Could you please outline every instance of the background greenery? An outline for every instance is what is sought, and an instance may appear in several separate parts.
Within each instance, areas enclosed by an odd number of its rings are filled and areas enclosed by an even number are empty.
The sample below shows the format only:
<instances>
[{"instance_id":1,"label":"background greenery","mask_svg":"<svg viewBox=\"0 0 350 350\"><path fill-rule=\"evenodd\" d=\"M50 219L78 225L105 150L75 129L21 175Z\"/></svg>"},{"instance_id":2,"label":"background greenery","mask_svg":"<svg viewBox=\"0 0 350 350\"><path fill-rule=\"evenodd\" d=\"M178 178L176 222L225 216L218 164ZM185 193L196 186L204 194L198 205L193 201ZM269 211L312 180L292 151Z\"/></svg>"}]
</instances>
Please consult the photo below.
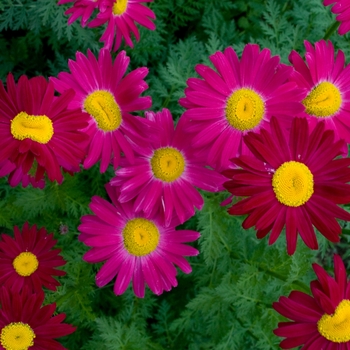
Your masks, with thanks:
<instances>
[{"instance_id":1,"label":"background greenery","mask_svg":"<svg viewBox=\"0 0 350 350\"><path fill-rule=\"evenodd\" d=\"M44 190L8 186L6 178L0 179L0 221L1 231L12 235L13 225L21 226L27 221L54 232L67 263L64 267L68 274L59 280L62 284L56 293L48 292L46 303L57 302L59 312L67 313L67 321L78 327L75 333L60 340L69 350L170 349L263 349L278 349L279 339L271 332L282 318L270 306L282 295L288 295L292 289L308 292L309 281L315 278L311 265L315 261L323 264L330 272L333 268L333 253L338 252L348 262L349 227L344 224L344 233L339 244L330 246L319 233L320 250L316 252L310 250L299 240L296 254L291 257L287 255L284 234L273 247L267 245L267 240L258 241L253 230L244 231L240 226L243 218L229 216L219 204L228 194L205 194L205 208L182 226L202 232L200 240L196 244L202 254L190 260L194 272L187 276L179 271L179 286L157 298L148 290L144 299L135 298L130 287L122 297L113 295L112 284L100 289L95 286L94 277L101 265L93 265L83 262L81 258L87 248L77 240L80 217L90 212L88 206L92 195L106 196L104 185L113 175L113 170L101 175L97 166L73 176L66 175L63 185L48 184ZM132 49L125 49L131 58L130 70L145 65L151 70L146 80L150 86L147 92L153 98L153 111L168 107L176 120L184 111L177 101L183 96L187 78L195 75L194 66L199 63L211 64L207 56L230 45L240 54L245 44L252 42L268 48L288 64L288 55L292 49L304 54L303 40L314 42L322 39L334 20L329 8L323 7L321 0L267 0L155 0L150 6L156 15L156 32L141 28L141 41ZM67 71L67 60L75 58L76 51L86 52L89 47L95 54L103 46L98 41L104 28L82 28L78 22L68 27L64 12L69 6L57 6L57 0L1 0L0 5L0 76L3 81L11 70L17 79L22 74L32 77L38 75L55 76L61 71ZM349 35L341 37L335 32L330 39L350 57Z\"/></svg>"}]
</instances>

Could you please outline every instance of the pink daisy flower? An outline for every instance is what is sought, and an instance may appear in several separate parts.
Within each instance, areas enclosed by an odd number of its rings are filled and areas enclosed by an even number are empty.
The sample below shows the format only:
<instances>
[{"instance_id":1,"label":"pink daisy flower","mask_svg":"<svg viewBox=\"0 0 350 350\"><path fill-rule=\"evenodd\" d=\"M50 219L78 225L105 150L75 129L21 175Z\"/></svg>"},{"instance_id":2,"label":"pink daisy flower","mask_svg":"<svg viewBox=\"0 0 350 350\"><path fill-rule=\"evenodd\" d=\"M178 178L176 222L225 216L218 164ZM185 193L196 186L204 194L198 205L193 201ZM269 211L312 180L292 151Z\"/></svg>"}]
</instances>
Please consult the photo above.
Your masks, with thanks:
<instances>
[{"instance_id":1,"label":"pink daisy flower","mask_svg":"<svg viewBox=\"0 0 350 350\"><path fill-rule=\"evenodd\" d=\"M133 47L133 43L131 39L131 33L133 33L138 42L140 38L140 34L135 24L135 22L151 30L155 30L155 24L151 21L156 18L154 12L140 3L151 2L154 0L103 0L103 4L105 4L106 8L105 12L100 12L94 20L89 23L88 27L95 27L100 26L107 22L108 24L106 29L100 40L100 41L104 42L104 46L109 50L117 51L121 44L123 37L126 45Z\"/></svg>"},{"instance_id":2,"label":"pink daisy flower","mask_svg":"<svg viewBox=\"0 0 350 350\"><path fill-rule=\"evenodd\" d=\"M309 42L305 41L306 52L305 56L306 64L297 52L292 51L289 58L295 69L290 79L298 84L299 87L307 90L307 95L303 102L306 111L301 114L308 118L312 130L319 120L324 120L326 128L334 131L337 139L343 139L350 144L350 65L344 67L345 61L344 53L340 50L334 56L334 49L332 43L321 40L313 47ZM343 153L347 154L347 148L345 145Z\"/></svg>"},{"instance_id":3,"label":"pink daisy flower","mask_svg":"<svg viewBox=\"0 0 350 350\"><path fill-rule=\"evenodd\" d=\"M169 110L165 109L159 113L147 112L145 117L154 123L160 130L150 136L150 142L141 144L134 142L133 146L137 154L135 164L131 165L126 162L121 169L116 170L116 177L111 180L112 185L120 187L119 201L123 203L135 199L133 207L136 212L142 211L148 216L153 216L159 212L164 216L166 225L169 224L173 215L177 215L181 224L195 214L194 207L201 211L204 203L203 199L194 186L207 191L213 192L221 190L225 178L220 174L205 167L203 163L195 157L190 146L191 141L184 132L181 118L175 130L172 117Z\"/></svg>"},{"instance_id":4,"label":"pink daisy flower","mask_svg":"<svg viewBox=\"0 0 350 350\"><path fill-rule=\"evenodd\" d=\"M350 31L350 4L349 0L324 0L323 4L324 4L325 7L335 3L337 3L333 6L331 11L335 14L337 14L336 20L340 22L340 26L338 30L339 35L343 35Z\"/></svg>"},{"instance_id":5,"label":"pink daisy flower","mask_svg":"<svg viewBox=\"0 0 350 350\"><path fill-rule=\"evenodd\" d=\"M95 9L99 9L102 11L106 8L100 4L104 0L61 0L57 3L60 5L73 2L73 6L64 13L71 16L68 20L68 24L70 25L80 17L81 17L81 26L84 27L86 26L87 22L93 13Z\"/></svg>"},{"instance_id":6,"label":"pink daisy flower","mask_svg":"<svg viewBox=\"0 0 350 350\"><path fill-rule=\"evenodd\" d=\"M85 150L90 138L78 130L88 127L88 116L79 109L68 110L67 106L75 94L72 90L65 92L61 97L56 97L53 85L41 76L29 79L25 76L21 76L16 86L12 73L7 76L7 92L0 82L0 163L8 160L15 165L16 169L12 170L9 177L10 184L14 186L23 181L24 186L29 180L39 184L46 173L50 181L63 182L62 168L70 172L80 172L80 164L85 154Z\"/></svg>"},{"instance_id":7,"label":"pink daisy flower","mask_svg":"<svg viewBox=\"0 0 350 350\"><path fill-rule=\"evenodd\" d=\"M292 291L288 297L281 296L279 300L273 304L273 308L279 313L292 321L286 322L280 322L274 332L278 336L287 338L280 343L281 349L291 349L302 345L301 350L318 350L322 349L337 350L350 350L350 284L347 280L346 270L343 262L339 255L334 255L334 277L330 276L322 267L317 264L313 264L313 268L317 276L318 280L314 280L310 284L312 296L299 291Z\"/></svg>"},{"instance_id":8,"label":"pink daisy flower","mask_svg":"<svg viewBox=\"0 0 350 350\"><path fill-rule=\"evenodd\" d=\"M286 126L290 126L291 118L304 110L300 102L305 95L302 89L296 88L296 83L287 82L293 68L279 63L280 59L277 55L272 57L269 49L264 49L260 52L258 44L247 44L244 49L240 61L235 51L229 46L224 52L217 52L209 57L217 71L201 64L196 66L196 72L204 79L190 78L187 82L188 86L185 90L186 97L180 99L179 103L188 110L182 115L188 122L188 132L194 133L192 143L194 147L203 149L207 156L208 164L219 171L232 166L229 159L249 152L243 141L243 136L250 131L258 131L263 127L267 128L272 115L277 116Z\"/></svg>"},{"instance_id":9,"label":"pink daisy flower","mask_svg":"<svg viewBox=\"0 0 350 350\"><path fill-rule=\"evenodd\" d=\"M183 230L175 231L176 220L172 220L169 227L164 227L158 216L146 219L143 214L135 214L131 201L123 204L119 202L115 188L107 185L106 190L113 204L97 196L93 197L90 206L95 215L87 215L82 217L82 223L78 228L81 233L78 239L93 248L84 255L83 259L90 263L95 263L106 261L96 276L96 284L101 288L117 276L114 286L114 294L119 295L124 293L131 280L135 295L142 298L145 293L145 283L149 286L152 292L158 295L177 286L175 263L185 273L191 273L191 267L183 256L194 256L198 254L198 250L182 243L194 241L200 236L197 231Z\"/></svg>"},{"instance_id":10,"label":"pink daisy flower","mask_svg":"<svg viewBox=\"0 0 350 350\"><path fill-rule=\"evenodd\" d=\"M135 69L123 77L128 67L130 59L126 56L125 51L120 51L113 63L109 50L103 49L99 52L98 61L89 49L86 56L77 51L76 61L70 60L68 64L71 73L63 72L59 73L57 78L50 78L54 85L56 90L63 93L73 87L76 94L69 104L69 108L79 108L90 115L90 124L84 131L91 136L91 142L88 148L87 156L84 162L84 168L88 169L101 159L100 171L105 172L112 159L115 170L118 166L121 150L131 163L135 160L131 145L125 138L125 134L147 135L149 130L147 122L144 118L133 116L130 112L147 109L152 105L151 96L140 97L140 94L148 88L147 83L143 80L148 73L148 69L144 67Z\"/></svg>"}]
</instances>

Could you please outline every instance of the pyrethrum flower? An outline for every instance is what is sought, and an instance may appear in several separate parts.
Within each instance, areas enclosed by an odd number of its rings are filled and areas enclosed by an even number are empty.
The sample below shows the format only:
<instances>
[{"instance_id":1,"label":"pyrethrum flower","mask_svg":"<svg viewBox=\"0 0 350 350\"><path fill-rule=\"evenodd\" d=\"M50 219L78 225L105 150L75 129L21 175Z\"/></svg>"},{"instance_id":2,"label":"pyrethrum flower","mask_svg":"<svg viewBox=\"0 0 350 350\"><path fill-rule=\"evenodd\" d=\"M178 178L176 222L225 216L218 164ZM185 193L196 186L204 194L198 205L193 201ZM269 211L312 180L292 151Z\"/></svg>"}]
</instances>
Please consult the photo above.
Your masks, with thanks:
<instances>
[{"instance_id":1,"label":"pyrethrum flower","mask_svg":"<svg viewBox=\"0 0 350 350\"><path fill-rule=\"evenodd\" d=\"M0 350L68 350L53 338L57 338L68 335L74 332L76 328L68 324L62 323L66 316L63 313L53 316L56 308L55 304L46 305L42 307L44 299L44 294L41 290L33 294L25 287L21 293L11 291L5 287L0 287L0 302L1 306L0 313Z\"/></svg>"},{"instance_id":2,"label":"pyrethrum flower","mask_svg":"<svg viewBox=\"0 0 350 350\"><path fill-rule=\"evenodd\" d=\"M52 249L57 242L53 238L53 234L48 234L45 228L37 229L36 225L29 227L29 223L25 223L21 232L18 227L14 226L14 238L4 234L1 235L0 246L0 286L3 285L15 292L20 292L26 285L30 291L37 292L41 291L43 286L54 291L61 284L51 276L61 276L65 275L65 271L57 270L56 267L64 265L66 263L59 254L60 249Z\"/></svg>"},{"instance_id":3,"label":"pyrethrum flower","mask_svg":"<svg viewBox=\"0 0 350 350\"><path fill-rule=\"evenodd\" d=\"M46 172L50 182L55 180L60 184L63 180L62 169L72 172L80 171L80 163L85 154L85 149L90 137L78 131L88 126L88 117L78 109L67 110L68 104L74 95L73 90L68 91L59 97L55 97L53 84L47 82L45 78L39 77L29 79L25 76L21 76L16 86L12 73L7 76L7 92L0 82L0 162L8 160L17 166L9 175L10 183L13 187L21 182L26 175L33 177L35 182L40 182Z\"/></svg>"},{"instance_id":4,"label":"pyrethrum flower","mask_svg":"<svg viewBox=\"0 0 350 350\"><path fill-rule=\"evenodd\" d=\"M152 105L151 96L141 97L139 95L149 87L143 79L149 73L146 67L138 68L123 77L128 67L130 59L126 56L125 51L121 51L113 62L109 51L102 48L97 59L88 49L87 57L80 52L76 53L76 61L70 60L68 64L71 73L62 72L58 74L58 78L51 78L57 91L63 93L72 87L76 94L68 107L73 108L79 108L90 115L89 127L84 131L91 136L91 142L88 148L88 153L84 163L85 169L89 168L101 159L100 170L105 172L112 159L115 170L119 163L121 150L130 162L134 162L134 156L132 148L125 138L125 133L133 133L139 136L145 134L148 130L145 119L131 115L130 112L147 109Z\"/></svg>"},{"instance_id":5,"label":"pyrethrum flower","mask_svg":"<svg viewBox=\"0 0 350 350\"><path fill-rule=\"evenodd\" d=\"M267 128L272 114L285 122L286 127L290 126L291 118L304 110L300 102L306 94L300 89L296 89L296 84L287 81L292 71L291 67L279 63L280 59L276 56L271 57L270 50L264 49L260 52L258 45L248 44L244 48L240 62L235 51L230 47L226 48L224 52L217 52L209 57L217 72L207 66L200 64L196 66L196 71L204 80L196 78L191 78L187 80L188 87L185 91L186 97L181 99L179 103L188 110L182 116L189 121L188 131L194 133L192 142L195 147L204 149L207 154L207 162L214 168L220 171L228 168L231 164L229 159L248 152L242 137L249 131L259 131L261 127Z\"/></svg>"},{"instance_id":6,"label":"pyrethrum flower","mask_svg":"<svg viewBox=\"0 0 350 350\"><path fill-rule=\"evenodd\" d=\"M289 58L295 69L290 79L296 82L300 88L304 88L307 92L307 97L302 101L305 107L305 111L302 115L308 118L312 130L318 121L324 120L326 129L334 130L337 139L343 139L350 144L350 67L349 65L344 68L345 60L344 54L340 49L335 56L332 43L321 40L315 44L315 49L310 43L305 40L306 54L305 53L306 64L297 52L292 51ZM344 147L344 153L348 154L347 147Z\"/></svg>"},{"instance_id":7,"label":"pyrethrum flower","mask_svg":"<svg viewBox=\"0 0 350 350\"><path fill-rule=\"evenodd\" d=\"M336 20L340 22L340 26L338 30L339 35L343 35L350 31L350 5L348 0L324 0L324 3L323 1L324 6L328 6L335 3L333 6L331 11L335 14L337 14Z\"/></svg>"},{"instance_id":8,"label":"pyrethrum flower","mask_svg":"<svg viewBox=\"0 0 350 350\"><path fill-rule=\"evenodd\" d=\"M272 117L271 122L271 133L262 129L260 134L250 133L245 137L245 141L254 156L242 156L232 160L240 169L227 170L223 173L232 180L225 183L224 187L235 196L248 196L234 205L227 211L233 215L249 215L242 224L245 229L255 226L258 238L264 237L270 232L269 244L273 244L279 236L284 226L286 227L287 252L291 254L295 253L298 232L308 248L315 249L319 248L313 226L317 228L327 239L333 242L338 242L341 228L335 218L350 221L350 214L335 204L350 203L350 177L350 158L333 159L341 153L344 142L343 140L334 141L334 132L330 130L325 131L324 122L319 122L310 134L306 118L294 118L288 143L284 136L276 118Z\"/></svg>"},{"instance_id":9,"label":"pyrethrum flower","mask_svg":"<svg viewBox=\"0 0 350 350\"><path fill-rule=\"evenodd\" d=\"M175 231L176 220L172 221L169 227L164 227L159 217L146 218L141 214L135 214L132 203L128 202L123 204L119 202L115 188L106 185L107 192L112 200L113 204L97 196L93 197L90 206L95 215L87 215L82 217L82 223L78 228L81 233L78 239L93 248L84 255L83 259L90 263L94 263L106 261L96 276L96 283L100 288L117 276L114 286L114 294L119 295L124 293L131 280L135 296L144 297L146 283L155 294L160 295L164 290L168 291L177 285L175 264L185 273L191 273L191 267L183 256L193 256L198 254L197 249L182 243L194 241L199 237L199 233L194 231L186 230Z\"/></svg>"},{"instance_id":10,"label":"pyrethrum flower","mask_svg":"<svg viewBox=\"0 0 350 350\"><path fill-rule=\"evenodd\" d=\"M159 113L146 112L146 118L160 129L150 135L150 142L141 144L133 143L133 147L137 154L134 165L126 164L116 171L116 177L111 180L111 184L119 187L121 193L119 199L122 203L135 199L133 208L137 212L142 211L148 216L153 216L159 212L165 218L166 226L173 216L177 215L181 224L195 214L194 207L200 210L203 206L204 202L202 197L194 186L207 191L214 192L222 189L222 184L225 179L222 175L204 166L205 164L196 158L191 147L191 141L183 130L182 118L174 131L173 120L169 110L164 109Z\"/></svg>"},{"instance_id":11,"label":"pyrethrum flower","mask_svg":"<svg viewBox=\"0 0 350 350\"><path fill-rule=\"evenodd\" d=\"M138 42L140 38L140 34L135 22L151 30L155 30L155 24L151 21L155 19L155 13L146 6L142 5L142 3L151 2L154 0L103 0L103 4L105 4L106 9L98 14L96 19L90 22L88 26L91 27L95 27L100 26L107 22L107 27L100 40L100 41L104 42L104 46L109 50L117 51L121 44L123 37L126 45L133 47L133 43L131 39L131 33L133 33Z\"/></svg>"},{"instance_id":12,"label":"pyrethrum flower","mask_svg":"<svg viewBox=\"0 0 350 350\"><path fill-rule=\"evenodd\" d=\"M282 315L293 321L279 323L278 328L273 331L278 336L287 338L280 343L281 349L289 349L303 345L301 350L318 350L323 349L346 350L350 349L350 284L347 280L346 270L342 260L338 255L334 255L334 278L328 275L322 267L317 264L313 264L313 268L317 276L318 280L314 280L310 284L312 296L299 291L292 291L288 298L283 296L273 304L274 309Z\"/></svg>"}]
</instances>

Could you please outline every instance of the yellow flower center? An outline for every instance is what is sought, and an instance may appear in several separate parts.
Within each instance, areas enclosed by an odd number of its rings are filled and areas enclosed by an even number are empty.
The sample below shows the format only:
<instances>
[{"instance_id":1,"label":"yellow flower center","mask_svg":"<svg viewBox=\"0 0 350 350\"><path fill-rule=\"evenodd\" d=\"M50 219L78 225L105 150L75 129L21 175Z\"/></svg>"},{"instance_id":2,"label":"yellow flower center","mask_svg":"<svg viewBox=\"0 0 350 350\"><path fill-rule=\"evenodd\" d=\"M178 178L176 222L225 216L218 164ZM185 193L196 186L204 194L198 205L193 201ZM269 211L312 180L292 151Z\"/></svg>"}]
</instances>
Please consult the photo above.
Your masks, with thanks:
<instances>
[{"instance_id":1,"label":"yellow flower center","mask_svg":"<svg viewBox=\"0 0 350 350\"><path fill-rule=\"evenodd\" d=\"M282 164L276 171L273 176L272 181L273 190L279 202L287 206L296 207L301 206L309 200L314 191L314 186L313 175L307 166L302 163L294 161L290 161Z\"/></svg>"},{"instance_id":2,"label":"yellow flower center","mask_svg":"<svg viewBox=\"0 0 350 350\"><path fill-rule=\"evenodd\" d=\"M29 115L25 112L21 112L14 117L11 121L11 133L14 138L18 140L23 140L28 138L39 143L44 144L48 143L51 139L54 133L53 125L51 119L44 115L34 116L36 115Z\"/></svg>"},{"instance_id":3,"label":"yellow flower center","mask_svg":"<svg viewBox=\"0 0 350 350\"><path fill-rule=\"evenodd\" d=\"M1 331L0 340L2 347L8 350L28 350L28 348L34 345L33 339L35 338L35 334L31 327L27 324L20 322L13 322L4 327Z\"/></svg>"},{"instance_id":4,"label":"yellow flower center","mask_svg":"<svg viewBox=\"0 0 350 350\"><path fill-rule=\"evenodd\" d=\"M165 148L160 148L154 151L154 153L151 159L151 163L152 171L155 177L163 181L168 182L172 182L179 178L183 172L185 168L185 162L184 158L181 153L177 150L171 147L163 147Z\"/></svg>"},{"instance_id":5,"label":"yellow flower center","mask_svg":"<svg viewBox=\"0 0 350 350\"><path fill-rule=\"evenodd\" d=\"M335 343L345 343L350 341L350 300L342 300L337 307L333 315L326 314L325 313L317 323L317 327L320 334L328 340Z\"/></svg>"},{"instance_id":6,"label":"yellow flower center","mask_svg":"<svg viewBox=\"0 0 350 350\"><path fill-rule=\"evenodd\" d=\"M116 0L113 5L112 11L114 15L121 15L125 12L127 8L128 0Z\"/></svg>"},{"instance_id":7,"label":"yellow flower center","mask_svg":"<svg viewBox=\"0 0 350 350\"><path fill-rule=\"evenodd\" d=\"M21 252L13 261L13 266L17 273L21 276L29 276L35 272L37 270L39 263L37 258L33 253L29 252Z\"/></svg>"},{"instance_id":8,"label":"yellow flower center","mask_svg":"<svg viewBox=\"0 0 350 350\"><path fill-rule=\"evenodd\" d=\"M308 95L303 101L303 103L306 109L306 113L313 116L324 118L334 115L335 113L339 111L342 102L342 98L339 90L336 86L329 82L322 82L314 88L311 91Z\"/></svg>"},{"instance_id":9,"label":"yellow flower center","mask_svg":"<svg viewBox=\"0 0 350 350\"><path fill-rule=\"evenodd\" d=\"M231 126L236 129L242 131L250 130L257 126L261 121L264 115L265 107L264 102L261 97L261 96L252 90L243 88L233 92L227 101L225 113L228 121Z\"/></svg>"},{"instance_id":10,"label":"yellow flower center","mask_svg":"<svg viewBox=\"0 0 350 350\"><path fill-rule=\"evenodd\" d=\"M136 218L128 221L123 230L124 245L127 251L131 254L135 256L144 256L152 252L157 248L159 241L159 232L157 228L153 222L143 218Z\"/></svg>"},{"instance_id":11,"label":"yellow flower center","mask_svg":"<svg viewBox=\"0 0 350 350\"><path fill-rule=\"evenodd\" d=\"M85 100L83 105L86 112L90 114L95 120L97 122L98 128L104 131L113 131L119 128L122 122L122 116L120 108L113 96L110 92L102 90L96 90L88 95Z\"/></svg>"}]
</instances>

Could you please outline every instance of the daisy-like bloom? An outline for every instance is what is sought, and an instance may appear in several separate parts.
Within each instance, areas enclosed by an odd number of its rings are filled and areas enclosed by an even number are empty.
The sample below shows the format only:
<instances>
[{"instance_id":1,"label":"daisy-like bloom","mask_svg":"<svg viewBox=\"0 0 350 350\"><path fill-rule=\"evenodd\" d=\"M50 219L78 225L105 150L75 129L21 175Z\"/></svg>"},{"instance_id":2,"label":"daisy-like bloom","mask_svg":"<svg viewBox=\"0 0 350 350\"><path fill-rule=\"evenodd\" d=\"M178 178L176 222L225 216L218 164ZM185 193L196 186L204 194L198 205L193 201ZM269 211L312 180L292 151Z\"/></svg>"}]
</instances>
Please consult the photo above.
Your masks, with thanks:
<instances>
[{"instance_id":1,"label":"daisy-like bloom","mask_svg":"<svg viewBox=\"0 0 350 350\"><path fill-rule=\"evenodd\" d=\"M71 172L80 171L80 163L85 154L85 149L90 138L78 130L88 126L88 117L78 109L72 110L67 110L68 104L74 95L73 89L59 97L55 97L53 84L47 82L45 78L39 77L29 79L25 76L21 76L16 86L12 73L7 76L7 92L0 82L0 162L8 160L17 166L10 174L10 182L14 187L28 174L33 177L35 182L40 182L46 173L50 181L56 180L59 184L63 181L62 168Z\"/></svg>"},{"instance_id":2,"label":"daisy-like bloom","mask_svg":"<svg viewBox=\"0 0 350 350\"><path fill-rule=\"evenodd\" d=\"M3 285L15 292L20 292L26 285L30 291L37 292L42 290L42 286L54 291L61 284L51 276L64 276L65 272L54 268L66 264L63 258L59 255L60 249L52 249L57 242L53 238L53 234L47 234L46 228L37 229L35 224L31 228L27 222L23 226L22 233L18 227L14 226L14 238L4 234L1 235L0 246L0 286Z\"/></svg>"},{"instance_id":3,"label":"daisy-like bloom","mask_svg":"<svg viewBox=\"0 0 350 350\"><path fill-rule=\"evenodd\" d=\"M334 49L332 43L321 40L315 44L315 49L310 43L305 40L306 54L305 53L306 64L297 52L292 51L289 58L295 69L290 79L298 84L299 87L304 88L307 92L306 98L302 101L305 107L305 111L302 115L308 118L312 130L318 121L325 120L326 129L334 130L337 139L343 139L350 144L350 67L349 65L344 68L345 60L344 53L340 50L334 56ZM346 146L343 153L347 154L347 148Z\"/></svg>"},{"instance_id":4,"label":"daisy-like bloom","mask_svg":"<svg viewBox=\"0 0 350 350\"><path fill-rule=\"evenodd\" d=\"M185 273L191 273L191 267L183 256L194 256L198 254L198 250L182 243L194 241L199 237L199 232L188 230L181 230L175 231L175 226L178 222L175 218L167 228L163 226L159 217L145 218L143 214L135 214L132 202L120 203L118 199L118 194L114 186L105 185L113 204L97 196L93 197L90 206L95 215L87 215L82 217L82 223L78 228L81 233L78 239L93 248L84 255L84 260L90 263L95 263L106 261L96 276L96 284L101 288L117 276L114 286L114 294L119 295L124 293L131 280L135 295L142 298L145 293L145 283L149 286L152 292L158 295L177 286L175 263Z\"/></svg>"},{"instance_id":5,"label":"daisy-like bloom","mask_svg":"<svg viewBox=\"0 0 350 350\"><path fill-rule=\"evenodd\" d=\"M323 4L324 4L325 7L335 3L337 3L333 6L331 11L335 14L337 14L336 20L340 22L340 26L338 30L339 35L343 35L350 31L350 4L348 0L324 0Z\"/></svg>"},{"instance_id":6,"label":"daisy-like bloom","mask_svg":"<svg viewBox=\"0 0 350 350\"><path fill-rule=\"evenodd\" d=\"M226 169L231 165L229 159L247 153L247 148L243 141L243 136L249 131L259 131L261 127L267 128L272 114L285 122L285 127L290 127L291 115L296 115L304 110L300 101L306 96L303 90L296 88L296 84L287 81L292 71L292 67L281 64L278 56L271 57L270 50L264 49L260 52L258 44L247 44L244 49L240 61L235 51L230 47L226 48L224 52L217 52L209 58L218 72L202 64L196 65L196 72L204 79L190 78L187 82L188 86L185 90L186 97L180 99L179 103L188 110L182 116L189 121L188 131L194 133L192 142L195 147L204 149L207 154L208 164L219 171Z\"/></svg>"},{"instance_id":7,"label":"daisy-like bloom","mask_svg":"<svg viewBox=\"0 0 350 350\"><path fill-rule=\"evenodd\" d=\"M44 294L41 290L33 294L28 288L24 288L21 293L11 291L5 287L0 287L0 302L1 306L0 313L0 350L68 350L53 338L57 338L68 335L74 332L76 328L69 324L62 323L66 315L62 313L57 315L53 316L56 308L56 303L42 306L44 299Z\"/></svg>"},{"instance_id":8,"label":"daisy-like bloom","mask_svg":"<svg viewBox=\"0 0 350 350\"><path fill-rule=\"evenodd\" d=\"M100 40L108 50L118 51L123 37L126 45L133 47L133 43L131 39L131 33L133 33L138 42L140 38L140 34L135 22L151 30L155 30L155 24L151 21L156 19L154 12L150 9L142 4L143 3L151 2L154 0L103 0L103 3L106 7L104 11L99 13L96 19L92 20L88 25L90 27L95 27L100 26L107 22L108 24L106 29Z\"/></svg>"},{"instance_id":9,"label":"daisy-like bloom","mask_svg":"<svg viewBox=\"0 0 350 350\"><path fill-rule=\"evenodd\" d=\"M68 64L71 73L63 72L59 73L57 78L51 78L57 91L64 93L72 87L76 93L68 108L79 108L90 115L90 122L86 131L92 138L84 164L85 169L89 168L101 159L100 171L105 172L112 159L115 170L119 163L121 150L130 162L135 161L132 148L125 138L125 133L133 133L137 135L147 135L148 129L147 122L144 118L132 116L130 112L149 108L152 103L151 96L140 97L140 94L148 88L147 83L143 80L148 73L148 69L144 67L135 69L123 77L128 67L130 59L126 56L125 51L120 51L113 63L109 50L103 49L99 52L98 61L89 49L86 56L77 51L76 61L70 60Z\"/></svg>"},{"instance_id":10,"label":"daisy-like bloom","mask_svg":"<svg viewBox=\"0 0 350 350\"><path fill-rule=\"evenodd\" d=\"M268 244L273 244L279 236L284 226L286 227L287 253L291 254L295 253L298 232L308 248L315 249L319 248L313 226L315 226L329 241L338 242L341 228L335 218L350 221L350 214L335 204L350 203L350 175L350 158L333 159L341 153L344 142L343 140L334 141L334 132L330 130L325 131L325 122L319 122L311 133L306 118L294 118L288 143L285 138L276 118L272 117L270 124L271 133L261 129L260 134L250 133L245 137L245 141L254 156L241 156L232 160L241 169L229 169L223 173L232 180L225 183L224 187L235 196L248 196L234 205L227 211L233 215L249 215L242 224L245 229L255 226L258 238L264 237L271 231Z\"/></svg>"},{"instance_id":11,"label":"daisy-like bloom","mask_svg":"<svg viewBox=\"0 0 350 350\"><path fill-rule=\"evenodd\" d=\"M282 349L289 349L303 345L302 350L318 350L323 349L342 350L346 350L350 349L350 282L347 282L346 270L343 262L339 255L334 255L334 278L327 274L325 270L317 264L313 264L313 268L317 276L318 280L314 280L310 284L312 296L299 291L292 291L288 298L283 296L273 304L274 309L292 322L280 322L274 332L277 336L286 337L280 344Z\"/></svg>"},{"instance_id":12,"label":"daisy-like bloom","mask_svg":"<svg viewBox=\"0 0 350 350\"><path fill-rule=\"evenodd\" d=\"M71 16L68 20L68 24L70 25L80 17L81 17L81 27L85 27L88 21L96 8L97 9L103 10L99 7L101 7L101 2L104 0L60 0L57 5L60 5L68 3L73 3L73 6L64 13L67 15L71 15Z\"/></svg>"},{"instance_id":13,"label":"daisy-like bloom","mask_svg":"<svg viewBox=\"0 0 350 350\"><path fill-rule=\"evenodd\" d=\"M211 169L206 168L202 162L196 158L191 147L191 142L184 130L182 118L174 131L173 120L169 110L164 109L159 113L147 112L145 117L160 128L154 135L150 135L150 142L141 145L136 142L132 145L137 153L134 165L126 164L116 172L116 177L111 180L111 184L119 187L121 193L119 199L122 203L135 199L133 208L137 212L142 211L148 216L153 216L160 211L165 219L166 226L176 214L182 224L196 213L194 207L201 211L204 203L203 199L194 186L207 191L214 192L223 189L222 184L225 180L224 176Z\"/></svg>"}]
</instances>

